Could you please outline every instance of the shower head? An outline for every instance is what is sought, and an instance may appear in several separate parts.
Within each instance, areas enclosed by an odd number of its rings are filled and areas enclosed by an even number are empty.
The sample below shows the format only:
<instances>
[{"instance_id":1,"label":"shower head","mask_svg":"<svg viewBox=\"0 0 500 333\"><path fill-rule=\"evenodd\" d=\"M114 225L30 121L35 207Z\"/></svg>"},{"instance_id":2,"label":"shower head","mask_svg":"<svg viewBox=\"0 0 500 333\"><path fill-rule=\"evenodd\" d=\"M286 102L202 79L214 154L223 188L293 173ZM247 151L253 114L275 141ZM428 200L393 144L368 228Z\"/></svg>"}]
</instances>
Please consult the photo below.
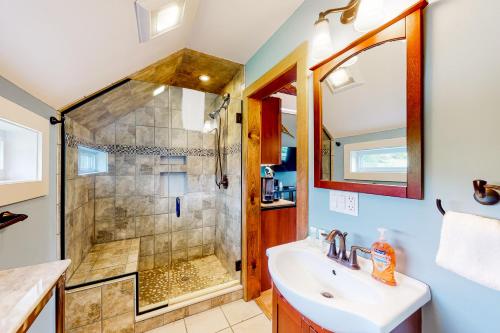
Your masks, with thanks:
<instances>
[{"instance_id":1,"label":"shower head","mask_svg":"<svg viewBox=\"0 0 500 333\"><path fill-rule=\"evenodd\" d=\"M215 119L217 115L222 111L220 110L227 110L228 105L230 100L230 96L229 94L225 94L223 97L223 102L221 106L217 109L216 110L211 112L208 114L211 119Z\"/></svg>"},{"instance_id":2,"label":"shower head","mask_svg":"<svg viewBox=\"0 0 500 333\"><path fill-rule=\"evenodd\" d=\"M217 110L209 113L209 117L212 119L215 119L217 115L218 113L219 115L220 110Z\"/></svg>"}]
</instances>

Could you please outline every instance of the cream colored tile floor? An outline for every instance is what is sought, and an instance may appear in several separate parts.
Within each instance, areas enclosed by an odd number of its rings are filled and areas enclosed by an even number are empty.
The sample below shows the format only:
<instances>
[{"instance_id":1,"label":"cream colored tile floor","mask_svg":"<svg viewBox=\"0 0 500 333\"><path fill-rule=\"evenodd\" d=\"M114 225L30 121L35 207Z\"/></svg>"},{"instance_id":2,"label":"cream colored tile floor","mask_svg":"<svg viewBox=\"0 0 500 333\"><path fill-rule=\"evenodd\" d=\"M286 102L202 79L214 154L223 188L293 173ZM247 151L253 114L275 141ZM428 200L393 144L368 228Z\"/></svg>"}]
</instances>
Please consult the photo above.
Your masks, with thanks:
<instances>
[{"instance_id":1,"label":"cream colored tile floor","mask_svg":"<svg viewBox=\"0 0 500 333\"><path fill-rule=\"evenodd\" d=\"M96 281L104 278L137 271L139 253L140 239L131 239L99 244L95 244L90 250L69 280L67 285L76 285L88 282Z\"/></svg>"},{"instance_id":2,"label":"cream colored tile floor","mask_svg":"<svg viewBox=\"0 0 500 333\"><path fill-rule=\"evenodd\" d=\"M244 302L242 299L234 302L218 307L209 310L152 330L146 333L272 333L272 328L271 321L265 316L255 302Z\"/></svg>"}]
</instances>

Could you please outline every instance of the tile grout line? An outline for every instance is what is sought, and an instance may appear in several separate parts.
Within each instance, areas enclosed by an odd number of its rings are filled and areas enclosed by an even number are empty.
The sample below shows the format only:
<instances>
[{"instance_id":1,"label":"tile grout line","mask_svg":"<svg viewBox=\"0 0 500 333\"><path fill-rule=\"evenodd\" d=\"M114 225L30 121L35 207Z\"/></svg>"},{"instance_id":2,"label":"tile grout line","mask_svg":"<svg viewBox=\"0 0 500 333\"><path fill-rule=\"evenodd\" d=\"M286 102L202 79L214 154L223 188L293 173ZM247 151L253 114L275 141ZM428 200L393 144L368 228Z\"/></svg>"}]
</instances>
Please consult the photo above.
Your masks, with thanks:
<instances>
[{"instance_id":1,"label":"tile grout line","mask_svg":"<svg viewBox=\"0 0 500 333\"><path fill-rule=\"evenodd\" d=\"M222 306L218 306L219 309L220 307L220 310L222 313L227 323L229 328L232 330L231 325L228 318L227 317L225 313L222 308ZM223 330L227 328L227 327L223 329Z\"/></svg>"},{"instance_id":2,"label":"tile grout line","mask_svg":"<svg viewBox=\"0 0 500 333\"><path fill-rule=\"evenodd\" d=\"M263 315L262 311L261 313L254 315L246 319L236 323L230 327L235 326L244 322L252 319L261 315L262 313Z\"/></svg>"}]
</instances>

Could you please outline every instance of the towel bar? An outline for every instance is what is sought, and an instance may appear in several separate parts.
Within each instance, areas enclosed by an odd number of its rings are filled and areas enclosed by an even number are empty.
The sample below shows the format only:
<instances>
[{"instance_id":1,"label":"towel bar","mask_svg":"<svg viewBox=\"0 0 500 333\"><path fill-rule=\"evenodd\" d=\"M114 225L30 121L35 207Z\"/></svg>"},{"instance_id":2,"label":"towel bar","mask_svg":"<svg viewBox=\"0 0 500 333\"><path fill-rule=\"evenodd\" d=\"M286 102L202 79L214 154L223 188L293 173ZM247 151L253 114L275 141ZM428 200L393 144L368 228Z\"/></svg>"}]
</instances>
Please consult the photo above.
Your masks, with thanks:
<instances>
[{"instance_id":1,"label":"towel bar","mask_svg":"<svg viewBox=\"0 0 500 333\"><path fill-rule=\"evenodd\" d=\"M443 208L442 206L441 199L436 199L436 205L439 212L444 216L446 213L446 212Z\"/></svg>"}]
</instances>

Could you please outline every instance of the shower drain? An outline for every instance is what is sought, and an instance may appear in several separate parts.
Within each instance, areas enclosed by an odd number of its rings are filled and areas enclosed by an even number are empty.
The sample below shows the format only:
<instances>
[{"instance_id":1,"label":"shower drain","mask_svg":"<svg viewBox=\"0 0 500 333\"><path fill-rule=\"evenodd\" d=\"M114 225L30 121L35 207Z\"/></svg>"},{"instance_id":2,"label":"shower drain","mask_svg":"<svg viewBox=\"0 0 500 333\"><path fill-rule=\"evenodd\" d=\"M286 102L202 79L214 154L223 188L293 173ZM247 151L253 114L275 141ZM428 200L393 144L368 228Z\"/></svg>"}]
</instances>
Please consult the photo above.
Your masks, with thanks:
<instances>
[{"instance_id":1,"label":"shower drain","mask_svg":"<svg viewBox=\"0 0 500 333\"><path fill-rule=\"evenodd\" d=\"M185 282L189 280L189 277L187 276L182 276L181 279L181 281Z\"/></svg>"},{"instance_id":2,"label":"shower drain","mask_svg":"<svg viewBox=\"0 0 500 333\"><path fill-rule=\"evenodd\" d=\"M332 294L328 292L321 292L321 295L326 298L330 298L328 299L334 298L333 294Z\"/></svg>"}]
</instances>

